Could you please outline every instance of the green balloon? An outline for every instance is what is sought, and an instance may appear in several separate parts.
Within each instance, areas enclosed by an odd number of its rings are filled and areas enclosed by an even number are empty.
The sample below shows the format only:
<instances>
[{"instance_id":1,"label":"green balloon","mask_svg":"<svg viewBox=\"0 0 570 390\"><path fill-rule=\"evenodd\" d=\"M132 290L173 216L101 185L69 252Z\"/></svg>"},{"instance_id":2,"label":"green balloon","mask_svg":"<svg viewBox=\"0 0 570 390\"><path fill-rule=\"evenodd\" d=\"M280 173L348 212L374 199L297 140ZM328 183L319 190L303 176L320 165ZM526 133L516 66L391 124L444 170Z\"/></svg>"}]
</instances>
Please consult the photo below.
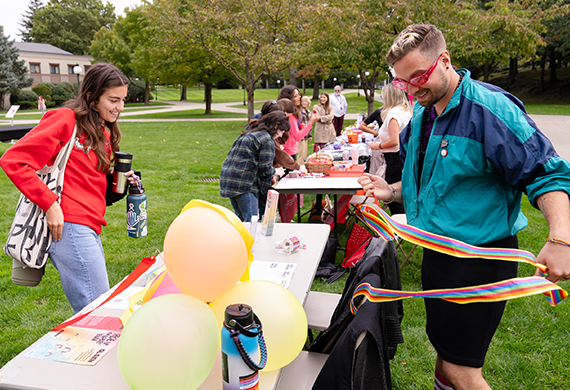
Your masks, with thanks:
<instances>
[{"instance_id":1,"label":"green balloon","mask_svg":"<svg viewBox=\"0 0 570 390\"><path fill-rule=\"evenodd\" d=\"M196 298L183 294L167 294L151 300L135 312L124 328L119 341L117 353L119 369L124 380L131 389L142 390L192 390L198 388L208 376L215 363L219 347L219 330L216 318L212 310L207 304Z\"/></svg>"}]
</instances>

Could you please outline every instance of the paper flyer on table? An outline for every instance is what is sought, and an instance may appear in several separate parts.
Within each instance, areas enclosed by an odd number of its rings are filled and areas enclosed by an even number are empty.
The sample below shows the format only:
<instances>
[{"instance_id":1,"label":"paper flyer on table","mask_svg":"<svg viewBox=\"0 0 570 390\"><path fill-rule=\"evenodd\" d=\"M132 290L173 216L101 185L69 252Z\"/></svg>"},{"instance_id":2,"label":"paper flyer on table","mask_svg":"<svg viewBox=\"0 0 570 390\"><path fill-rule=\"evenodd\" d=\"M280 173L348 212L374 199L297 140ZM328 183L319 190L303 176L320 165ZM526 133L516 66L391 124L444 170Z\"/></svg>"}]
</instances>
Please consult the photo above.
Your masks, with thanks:
<instances>
[{"instance_id":1,"label":"paper flyer on table","mask_svg":"<svg viewBox=\"0 0 570 390\"><path fill-rule=\"evenodd\" d=\"M137 293L143 289L143 287L135 286L129 286L129 287L105 304L104 307L107 309L119 309L124 310L129 308L129 298ZM114 289L112 289L103 294L90 304L89 303L88 308L92 308L96 307L106 299L110 296Z\"/></svg>"},{"instance_id":2,"label":"paper flyer on table","mask_svg":"<svg viewBox=\"0 0 570 390\"><path fill-rule=\"evenodd\" d=\"M58 332L50 332L35 345L25 356L38 359L85 365L94 365L110 350L118 343L123 326L118 317L92 316L88 316L73 325L65 328Z\"/></svg>"},{"instance_id":3,"label":"paper flyer on table","mask_svg":"<svg viewBox=\"0 0 570 390\"><path fill-rule=\"evenodd\" d=\"M267 280L278 284L286 288L288 288L296 268L296 264L292 263L269 262L261 261L256 261L254 260L250 268L250 280Z\"/></svg>"}]
</instances>

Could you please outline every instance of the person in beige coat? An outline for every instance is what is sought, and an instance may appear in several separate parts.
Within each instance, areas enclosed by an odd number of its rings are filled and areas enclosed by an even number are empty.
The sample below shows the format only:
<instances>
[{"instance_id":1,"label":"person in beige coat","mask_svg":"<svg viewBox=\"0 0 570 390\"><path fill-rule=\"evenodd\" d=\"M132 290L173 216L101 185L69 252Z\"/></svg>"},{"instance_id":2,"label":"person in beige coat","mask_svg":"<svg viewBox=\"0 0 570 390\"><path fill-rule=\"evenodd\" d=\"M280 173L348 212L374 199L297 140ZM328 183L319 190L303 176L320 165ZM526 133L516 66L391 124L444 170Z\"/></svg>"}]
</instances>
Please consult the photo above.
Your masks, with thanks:
<instances>
[{"instance_id":1,"label":"person in beige coat","mask_svg":"<svg viewBox=\"0 0 570 390\"><path fill-rule=\"evenodd\" d=\"M325 144L336 140L336 132L333 124L334 114L333 108L330 104L329 94L326 92L322 92L320 96L320 103L314 106L314 110L318 114L319 118L314 125L314 152L316 152L324 147Z\"/></svg>"}]
</instances>

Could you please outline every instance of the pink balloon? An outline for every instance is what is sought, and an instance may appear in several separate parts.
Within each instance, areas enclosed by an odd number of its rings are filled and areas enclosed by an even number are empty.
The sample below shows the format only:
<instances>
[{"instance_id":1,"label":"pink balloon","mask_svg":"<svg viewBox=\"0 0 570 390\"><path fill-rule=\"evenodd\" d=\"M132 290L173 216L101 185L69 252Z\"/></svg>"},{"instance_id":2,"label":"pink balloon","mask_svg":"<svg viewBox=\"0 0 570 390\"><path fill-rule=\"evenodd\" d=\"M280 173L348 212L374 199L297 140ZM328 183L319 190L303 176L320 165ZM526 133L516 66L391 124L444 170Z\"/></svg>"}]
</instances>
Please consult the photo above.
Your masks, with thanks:
<instances>
[{"instance_id":1,"label":"pink balloon","mask_svg":"<svg viewBox=\"0 0 570 390\"><path fill-rule=\"evenodd\" d=\"M161 283L156 290L151 299L167 294L183 294L180 290L174 283L170 277L167 271L163 271L166 272L165 276Z\"/></svg>"}]
</instances>

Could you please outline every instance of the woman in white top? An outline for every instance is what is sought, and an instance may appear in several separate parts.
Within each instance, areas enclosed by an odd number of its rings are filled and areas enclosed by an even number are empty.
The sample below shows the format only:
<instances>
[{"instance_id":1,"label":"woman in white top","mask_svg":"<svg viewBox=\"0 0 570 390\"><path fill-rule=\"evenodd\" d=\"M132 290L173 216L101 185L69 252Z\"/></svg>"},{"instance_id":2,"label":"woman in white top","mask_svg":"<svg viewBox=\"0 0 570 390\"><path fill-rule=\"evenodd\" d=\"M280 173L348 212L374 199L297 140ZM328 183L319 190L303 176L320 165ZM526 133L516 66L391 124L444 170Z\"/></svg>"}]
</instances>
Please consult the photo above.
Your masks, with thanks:
<instances>
[{"instance_id":1,"label":"woman in white top","mask_svg":"<svg viewBox=\"0 0 570 390\"><path fill-rule=\"evenodd\" d=\"M399 133L410 121L412 114L411 106L407 95L404 91L396 89L391 83L382 88L382 97L384 104L381 115L383 123L377 132L374 142L369 143L370 148L372 149L370 174L382 173L385 159L385 179L388 184L392 184L401 180L403 165L399 155ZM392 214L404 213L403 203L390 203L389 207Z\"/></svg>"}]
</instances>

